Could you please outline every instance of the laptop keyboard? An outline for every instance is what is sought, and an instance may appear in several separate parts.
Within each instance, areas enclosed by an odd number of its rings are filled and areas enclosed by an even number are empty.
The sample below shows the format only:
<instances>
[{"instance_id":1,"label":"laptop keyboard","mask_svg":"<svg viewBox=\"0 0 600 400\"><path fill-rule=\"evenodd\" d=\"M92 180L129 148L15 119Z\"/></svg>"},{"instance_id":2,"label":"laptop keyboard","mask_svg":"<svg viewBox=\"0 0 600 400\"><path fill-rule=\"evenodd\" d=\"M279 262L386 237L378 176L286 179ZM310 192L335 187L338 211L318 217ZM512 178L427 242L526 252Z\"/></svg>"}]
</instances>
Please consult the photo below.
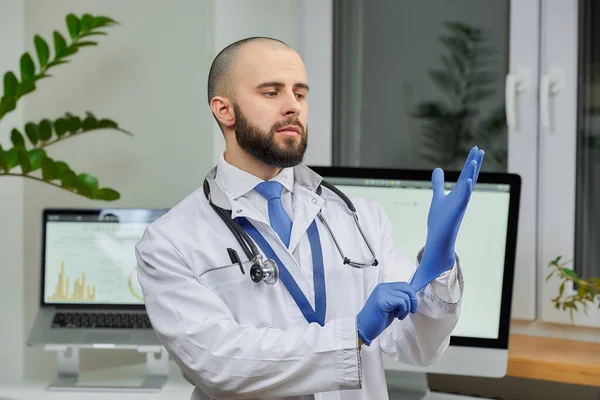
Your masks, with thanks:
<instances>
[{"instance_id":1,"label":"laptop keyboard","mask_svg":"<svg viewBox=\"0 0 600 400\"><path fill-rule=\"evenodd\" d=\"M52 328L87 328L134 329L152 329L147 313L109 313L87 312L56 312L52 322Z\"/></svg>"}]
</instances>

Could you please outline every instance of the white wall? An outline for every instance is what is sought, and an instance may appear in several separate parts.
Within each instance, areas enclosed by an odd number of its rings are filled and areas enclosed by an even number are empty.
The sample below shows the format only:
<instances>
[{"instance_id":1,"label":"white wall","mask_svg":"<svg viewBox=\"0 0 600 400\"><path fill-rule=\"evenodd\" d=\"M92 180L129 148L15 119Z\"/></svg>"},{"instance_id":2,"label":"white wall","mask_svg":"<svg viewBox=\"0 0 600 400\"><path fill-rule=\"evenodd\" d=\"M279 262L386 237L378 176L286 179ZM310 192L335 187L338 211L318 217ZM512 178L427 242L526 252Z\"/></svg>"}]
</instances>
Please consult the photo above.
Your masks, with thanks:
<instances>
[{"instance_id":1,"label":"white wall","mask_svg":"<svg viewBox=\"0 0 600 400\"><path fill-rule=\"evenodd\" d=\"M2 203L0 210L0 253L2 257L0 288L0 321L4 321L2 328L2 344L0 348L0 382L8 382L22 379L23 371L23 347L10 344L21 343L24 334L23 325L23 296L22 292L23 282L23 182L18 178L0 177L0 196ZM19 60L24 48L24 5L22 0L0 0L0 72L3 77L5 72L12 70L18 77ZM10 133L13 127L23 126L23 104L19 103L17 109L4 117L0 125L0 142L4 150L11 148ZM0 98L4 90L0 89Z\"/></svg>"},{"instance_id":2,"label":"white wall","mask_svg":"<svg viewBox=\"0 0 600 400\"><path fill-rule=\"evenodd\" d=\"M82 2L77 0L28 0L26 4L25 27L27 49L33 51L32 38L36 32L48 39L56 28L66 35L65 17L70 11L79 15L85 12L110 16L122 24L108 29L108 36L96 36L100 46L86 48L72 57L72 62L58 67L52 72L53 78L40 81L39 88L26 99L25 120L38 120L44 117L56 117L67 111L80 115L89 109L99 117L111 118L133 133L132 137L108 130L95 132L60 143L48 149L52 157L68 162L76 172L88 172L98 177L101 186L112 187L121 192L121 200L109 203L94 202L39 182L24 182L24 234L26 238L24 251L25 293L18 284L11 289L10 296L24 296L25 306L24 330L28 333L38 310L40 255L41 211L45 206L100 207L106 204L119 207L170 207L199 186L212 163L212 119L205 100L207 71L213 56L212 1L180 0L173 2L134 0L99 0ZM26 376L54 377L55 372L55 356L37 348L25 350ZM81 362L82 370L125 362L141 361L142 357L134 352L84 352ZM26 338L22 337L12 341L23 343Z\"/></svg>"}]
</instances>

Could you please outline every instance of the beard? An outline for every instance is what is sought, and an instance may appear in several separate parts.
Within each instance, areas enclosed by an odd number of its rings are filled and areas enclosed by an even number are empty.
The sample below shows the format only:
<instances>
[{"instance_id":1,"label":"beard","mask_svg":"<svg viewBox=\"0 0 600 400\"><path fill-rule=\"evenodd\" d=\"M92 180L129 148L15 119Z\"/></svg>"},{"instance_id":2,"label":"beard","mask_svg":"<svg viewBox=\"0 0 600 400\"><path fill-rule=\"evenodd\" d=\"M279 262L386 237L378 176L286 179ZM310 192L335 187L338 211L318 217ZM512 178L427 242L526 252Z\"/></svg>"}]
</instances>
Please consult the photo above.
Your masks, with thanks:
<instances>
[{"instance_id":1,"label":"beard","mask_svg":"<svg viewBox=\"0 0 600 400\"><path fill-rule=\"evenodd\" d=\"M301 124L296 117L289 117L273 125L268 132L261 129L247 119L236 104L233 104L236 121L234 128L237 141L240 147L245 151L260 161L268 165L284 168L295 166L302 162L307 146L308 129ZM295 137L283 137L283 142L279 144L276 140L276 132L280 129L287 126L295 126L299 128L300 141Z\"/></svg>"}]
</instances>

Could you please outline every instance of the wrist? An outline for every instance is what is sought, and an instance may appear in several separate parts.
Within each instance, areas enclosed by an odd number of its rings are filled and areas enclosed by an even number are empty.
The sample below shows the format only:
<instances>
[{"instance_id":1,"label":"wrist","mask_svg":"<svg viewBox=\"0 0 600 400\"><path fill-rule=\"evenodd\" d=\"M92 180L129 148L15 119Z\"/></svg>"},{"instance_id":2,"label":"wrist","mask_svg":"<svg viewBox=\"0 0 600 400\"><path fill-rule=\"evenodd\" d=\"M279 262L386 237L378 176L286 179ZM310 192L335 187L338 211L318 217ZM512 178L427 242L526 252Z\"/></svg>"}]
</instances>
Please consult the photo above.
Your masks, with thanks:
<instances>
[{"instance_id":1,"label":"wrist","mask_svg":"<svg viewBox=\"0 0 600 400\"><path fill-rule=\"evenodd\" d=\"M365 336L357 326L357 341L358 347L362 346L364 344L368 346L370 345L371 341L366 338Z\"/></svg>"}]
</instances>

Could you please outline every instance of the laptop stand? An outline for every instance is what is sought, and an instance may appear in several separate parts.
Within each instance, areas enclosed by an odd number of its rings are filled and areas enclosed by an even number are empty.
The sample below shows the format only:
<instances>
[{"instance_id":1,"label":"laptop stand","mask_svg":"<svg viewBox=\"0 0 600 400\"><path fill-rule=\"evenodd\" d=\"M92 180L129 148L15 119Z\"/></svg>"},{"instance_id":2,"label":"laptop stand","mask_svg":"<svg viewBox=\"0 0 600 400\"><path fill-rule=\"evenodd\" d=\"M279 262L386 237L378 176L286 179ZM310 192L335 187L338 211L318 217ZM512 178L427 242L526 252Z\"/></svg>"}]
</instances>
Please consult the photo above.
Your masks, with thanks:
<instances>
[{"instance_id":1,"label":"laptop stand","mask_svg":"<svg viewBox=\"0 0 600 400\"><path fill-rule=\"evenodd\" d=\"M57 352L58 376L46 389L53 391L96 391L139 392L159 392L166 383L168 379L169 371L169 356L165 348L161 346L141 346L136 348L137 352L146 353L146 368L147 376L140 385L136 386L85 385L78 382L79 378L79 355L80 347L47 345L44 350Z\"/></svg>"}]
</instances>

